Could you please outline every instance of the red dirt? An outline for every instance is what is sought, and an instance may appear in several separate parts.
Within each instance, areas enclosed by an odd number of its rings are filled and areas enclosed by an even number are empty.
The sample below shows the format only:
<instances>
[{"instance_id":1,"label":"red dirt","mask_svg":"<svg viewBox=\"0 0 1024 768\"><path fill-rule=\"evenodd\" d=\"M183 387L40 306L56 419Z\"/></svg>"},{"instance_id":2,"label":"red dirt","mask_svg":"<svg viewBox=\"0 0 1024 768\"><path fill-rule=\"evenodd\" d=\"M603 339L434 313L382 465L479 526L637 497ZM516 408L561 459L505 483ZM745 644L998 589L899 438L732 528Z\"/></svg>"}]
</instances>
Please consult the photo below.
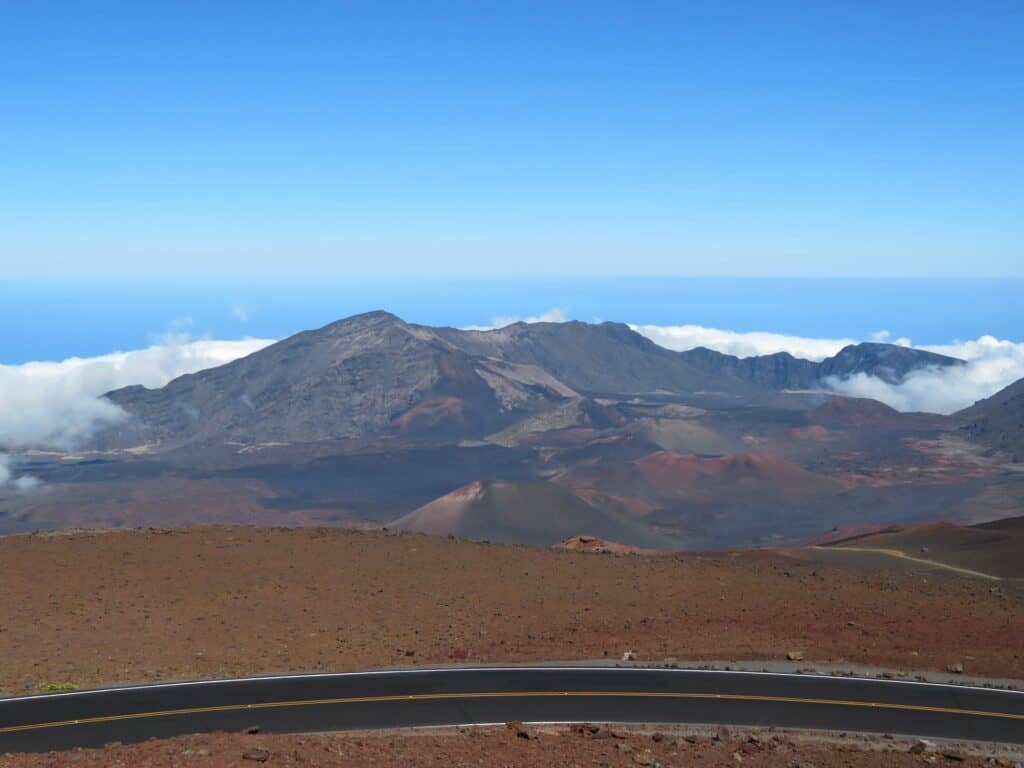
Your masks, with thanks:
<instances>
[{"instance_id":1,"label":"red dirt","mask_svg":"<svg viewBox=\"0 0 1024 768\"><path fill-rule=\"evenodd\" d=\"M659 557L611 556L337 529L196 528L187 530L98 532L0 537L0 690L14 695L64 681L85 686L144 680L209 678L286 671L351 670L420 663L487 662L615 658L632 649L639 659L784 659L790 650L802 651L808 665L866 664L898 669L943 669L962 662L966 674L1024 678L1024 584L1015 581L989 582L962 577L881 570L895 558L876 557L882 565L866 569L832 566L768 552L709 554L679 553Z\"/></svg>"},{"instance_id":2,"label":"red dirt","mask_svg":"<svg viewBox=\"0 0 1024 768\"><path fill-rule=\"evenodd\" d=\"M773 730L676 728L645 732L617 727L582 726L578 727L525 727L514 729L504 727L318 735L273 735L203 734L129 745L111 744L105 748L41 754L9 754L0 756L0 768L106 768L111 765L138 768L176 768L180 766L229 766L249 768L260 766L426 766L518 766L522 768L547 768L551 766L653 766L697 768L744 765L753 768L812 766L819 768L867 768L881 765L904 768L930 762L976 768L983 766L1010 766L1024 754L1020 749L984 749L974 745L945 744L929 747L926 754L913 754L914 741L876 737L824 737Z\"/></svg>"},{"instance_id":3,"label":"red dirt","mask_svg":"<svg viewBox=\"0 0 1024 768\"><path fill-rule=\"evenodd\" d=\"M445 424L455 424L460 422L464 419L463 404L460 398L450 397L436 398L424 401L402 414L394 423L396 428L402 432L411 432L422 430L435 429Z\"/></svg>"},{"instance_id":4,"label":"red dirt","mask_svg":"<svg viewBox=\"0 0 1024 768\"><path fill-rule=\"evenodd\" d=\"M806 470L796 464L775 456L753 452L710 458L705 458L661 450L637 460L635 464L642 474L643 480L663 495L682 496L696 500L726 495L768 495L776 497L791 497L836 492L841 486L831 479Z\"/></svg>"}]
</instances>

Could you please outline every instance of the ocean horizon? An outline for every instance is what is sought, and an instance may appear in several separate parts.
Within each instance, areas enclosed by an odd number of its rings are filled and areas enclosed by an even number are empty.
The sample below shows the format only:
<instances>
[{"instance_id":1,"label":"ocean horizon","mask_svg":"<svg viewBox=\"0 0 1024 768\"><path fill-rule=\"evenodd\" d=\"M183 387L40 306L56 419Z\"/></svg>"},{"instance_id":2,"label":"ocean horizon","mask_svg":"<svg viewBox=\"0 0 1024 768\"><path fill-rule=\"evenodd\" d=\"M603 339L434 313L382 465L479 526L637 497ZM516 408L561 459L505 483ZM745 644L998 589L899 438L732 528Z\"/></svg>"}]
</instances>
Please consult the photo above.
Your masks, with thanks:
<instances>
[{"instance_id":1,"label":"ocean horizon","mask_svg":"<svg viewBox=\"0 0 1024 768\"><path fill-rule=\"evenodd\" d=\"M694 325L740 332L763 331L797 336L867 340L884 331L892 338L908 338L915 344L941 344L988 335L1012 341L1024 341L1024 278L1003 279L837 278L628 278L481 280L383 280L267 281L74 282L0 281L0 322L6 330L0 345L0 363L11 365L37 360L61 360L145 347L171 338L279 338L361 312L383 308L415 323L461 327L494 325L514 320L549 316L586 321L616 321L642 325Z\"/></svg>"}]
</instances>

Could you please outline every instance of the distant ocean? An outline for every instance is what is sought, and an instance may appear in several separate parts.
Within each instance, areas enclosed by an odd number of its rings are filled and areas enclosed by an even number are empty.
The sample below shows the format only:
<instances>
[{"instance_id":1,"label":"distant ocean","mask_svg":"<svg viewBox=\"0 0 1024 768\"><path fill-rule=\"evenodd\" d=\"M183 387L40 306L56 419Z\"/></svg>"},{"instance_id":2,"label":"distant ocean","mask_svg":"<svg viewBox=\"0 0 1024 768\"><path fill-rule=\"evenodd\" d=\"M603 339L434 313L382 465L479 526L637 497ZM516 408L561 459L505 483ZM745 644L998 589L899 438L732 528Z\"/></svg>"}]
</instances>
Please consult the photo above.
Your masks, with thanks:
<instances>
[{"instance_id":1,"label":"distant ocean","mask_svg":"<svg viewBox=\"0 0 1024 768\"><path fill-rule=\"evenodd\" d=\"M830 279L593 278L576 280L456 281L417 282L395 281L262 282L86 283L0 282L0 363L13 364L34 360L53 360L145 347L169 333L229 340L243 337L278 338L359 312L384 308L412 322L450 326L489 325L493 318L528 318L559 309L568 319L618 321L641 324L670 325L693 324L736 331L765 331L813 337L866 339L882 329L921 344L935 344L987 335L1024 342L1024 280Z\"/></svg>"}]
</instances>

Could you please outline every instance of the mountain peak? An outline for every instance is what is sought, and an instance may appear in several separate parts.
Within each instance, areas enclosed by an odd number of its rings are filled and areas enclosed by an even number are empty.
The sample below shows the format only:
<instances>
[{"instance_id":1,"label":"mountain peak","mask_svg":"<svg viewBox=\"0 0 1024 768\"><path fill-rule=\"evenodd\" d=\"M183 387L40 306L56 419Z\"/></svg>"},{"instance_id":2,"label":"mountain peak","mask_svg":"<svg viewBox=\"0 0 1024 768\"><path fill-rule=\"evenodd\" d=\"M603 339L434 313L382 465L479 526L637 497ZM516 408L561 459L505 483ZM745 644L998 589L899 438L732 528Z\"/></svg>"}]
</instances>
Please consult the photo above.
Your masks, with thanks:
<instances>
[{"instance_id":1,"label":"mountain peak","mask_svg":"<svg viewBox=\"0 0 1024 768\"><path fill-rule=\"evenodd\" d=\"M159 390L123 389L110 392L105 397L125 410L132 419L97 436L96 445L125 448L147 443L171 449L191 443L247 445L266 443L291 444L335 440L389 439L434 442L480 439L536 417L545 423L552 417L562 424L570 412L585 422L593 415L587 405L566 411L567 401L595 395L682 394L698 392L703 396L745 397L753 403L767 392L732 377L697 371L677 355L620 323L591 324L582 322L519 324L483 333L410 324L388 311L376 310L341 319L319 329L301 332L230 363L175 379Z\"/></svg>"},{"instance_id":2,"label":"mountain peak","mask_svg":"<svg viewBox=\"0 0 1024 768\"><path fill-rule=\"evenodd\" d=\"M873 341L846 345L834 355L819 362L798 358L786 352L740 358L703 347L697 347L679 353L682 358L702 371L727 374L771 388L782 389L801 389L822 387L825 379L832 377L843 379L858 374L864 374L878 378L891 384L900 384L909 373L919 369L963 365L962 360L924 350Z\"/></svg>"},{"instance_id":3,"label":"mountain peak","mask_svg":"<svg viewBox=\"0 0 1024 768\"><path fill-rule=\"evenodd\" d=\"M819 367L819 377L837 376L844 378L861 372L879 378L891 384L899 384L911 372L920 368L939 367L946 367L964 364L964 360L919 349L898 345L874 342L864 342L846 346L835 355L823 361Z\"/></svg>"},{"instance_id":4,"label":"mountain peak","mask_svg":"<svg viewBox=\"0 0 1024 768\"><path fill-rule=\"evenodd\" d=\"M511 543L553 545L583 530L593 531L595 536L616 541L627 541L650 547L664 546L666 542L659 534L646 531L641 524L627 516L595 506L572 490L556 483L545 481L518 482L514 481L491 480L465 485L420 507L390 524L390 530L454 536L472 539L490 539L495 531L501 531L503 540Z\"/></svg>"},{"instance_id":5,"label":"mountain peak","mask_svg":"<svg viewBox=\"0 0 1024 768\"><path fill-rule=\"evenodd\" d=\"M325 328L329 328L349 326L370 326L384 324L407 325L404 320L390 312L383 310L374 310L350 316L336 320L328 324Z\"/></svg>"}]
</instances>

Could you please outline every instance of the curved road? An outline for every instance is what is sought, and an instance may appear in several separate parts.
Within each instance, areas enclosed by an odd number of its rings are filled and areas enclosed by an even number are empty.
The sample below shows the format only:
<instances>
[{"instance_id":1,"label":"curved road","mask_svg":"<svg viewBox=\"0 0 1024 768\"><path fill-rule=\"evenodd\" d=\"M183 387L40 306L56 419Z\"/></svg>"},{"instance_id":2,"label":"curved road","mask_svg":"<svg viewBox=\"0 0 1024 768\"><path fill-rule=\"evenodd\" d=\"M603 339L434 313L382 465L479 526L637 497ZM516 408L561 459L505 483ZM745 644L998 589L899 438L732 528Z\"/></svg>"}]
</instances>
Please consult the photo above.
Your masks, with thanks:
<instances>
[{"instance_id":1,"label":"curved road","mask_svg":"<svg viewBox=\"0 0 1024 768\"><path fill-rule=\"evenodd\" d=\"M483 667L283 676L144 686L0 699L0 752L49 750L217 730L238 731L254 725L267 732L298 732L507 722L563 722L722 723L890 733L931 737L1024 743L1024 692L884 680L809 675L603 667Z\"/></svg>"}]
</instances>

